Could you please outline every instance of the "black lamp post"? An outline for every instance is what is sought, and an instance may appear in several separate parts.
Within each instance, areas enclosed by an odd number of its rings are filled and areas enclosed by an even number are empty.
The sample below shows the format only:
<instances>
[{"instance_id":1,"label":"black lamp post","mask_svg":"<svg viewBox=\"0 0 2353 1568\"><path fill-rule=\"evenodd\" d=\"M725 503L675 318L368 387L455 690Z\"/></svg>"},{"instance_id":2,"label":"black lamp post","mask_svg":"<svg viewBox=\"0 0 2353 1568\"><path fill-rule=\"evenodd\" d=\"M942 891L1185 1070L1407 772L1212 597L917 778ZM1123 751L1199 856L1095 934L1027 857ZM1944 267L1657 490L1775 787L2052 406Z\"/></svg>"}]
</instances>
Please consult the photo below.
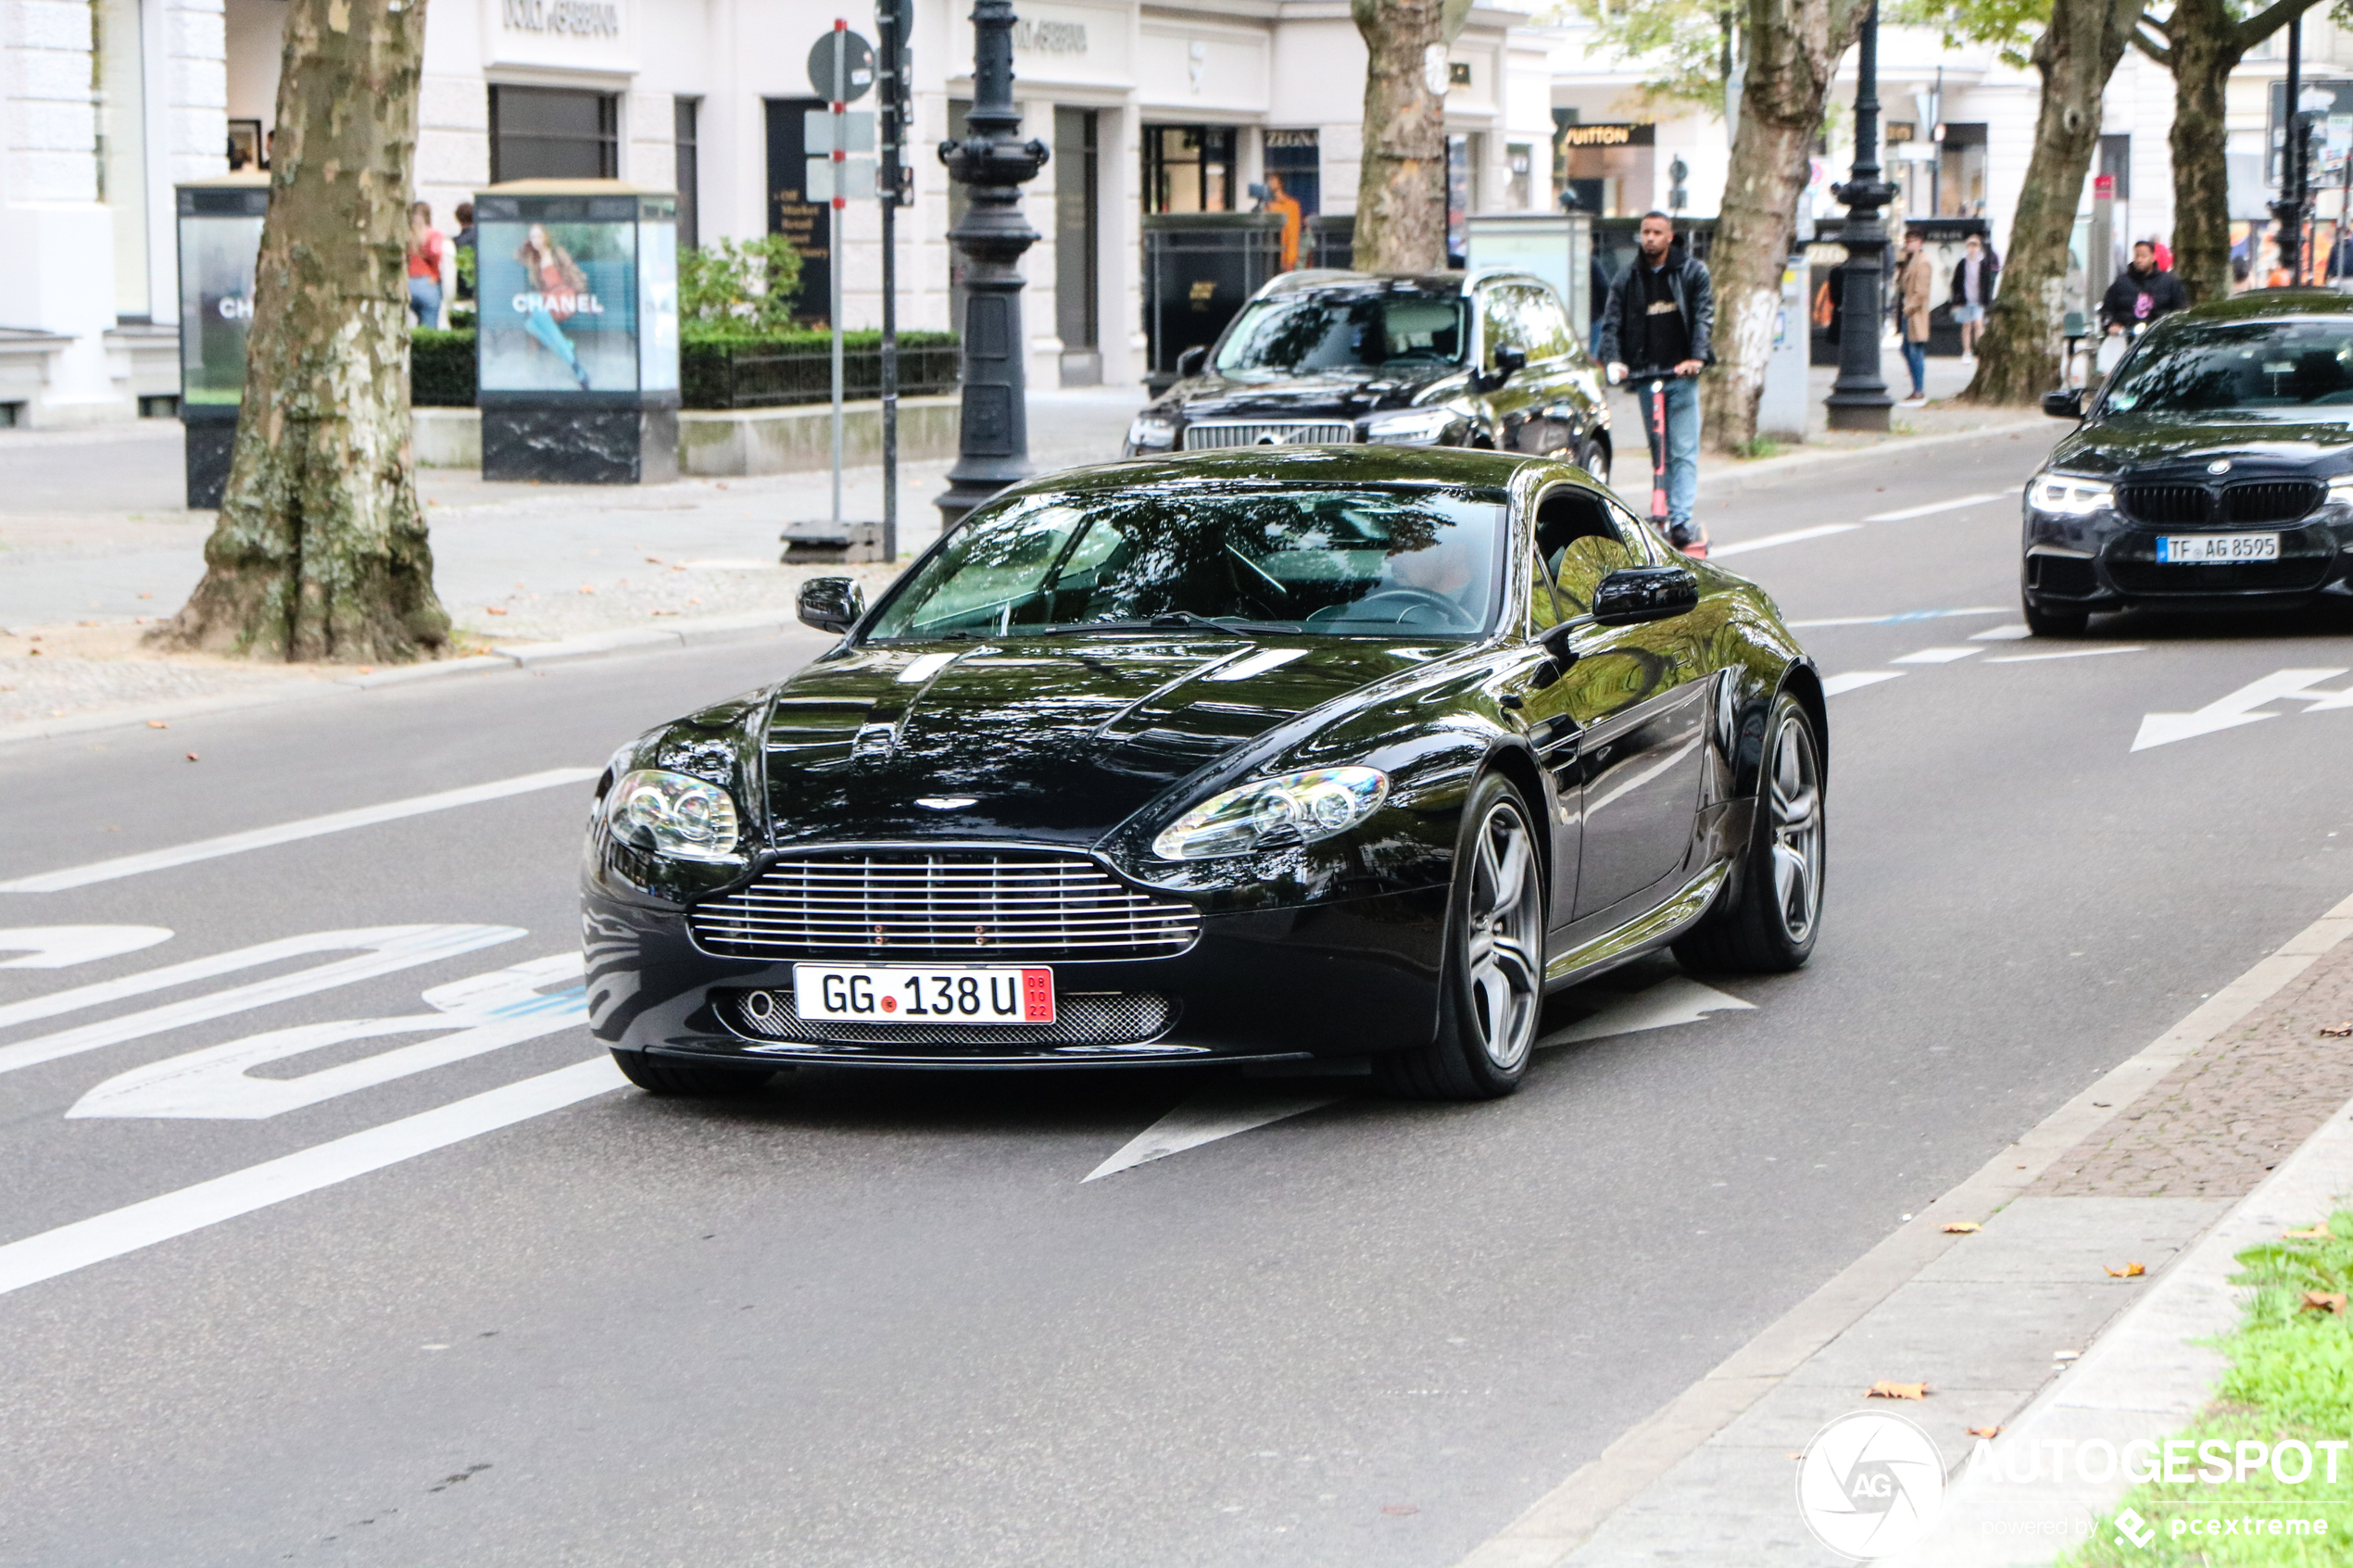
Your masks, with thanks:
<instances>
[{"instance_id":1,"label":"black lamp post","mask_svg":"<svg viewBox=\"0 0 2353 1568\"><path fill-rule=\"evenodd\" d=\"M2279 263L2286 270L2289 286L2302 285L2302 232L2307 206L2306 157L2309 145L2309 118L2300 110L2301 77L2300 14L2289 23L2283 119L2285 135L2281 166L2281 200L2270 204L2277 225L2275 249Z\"/></svg>"},{"instance_id":2,"label":"black lamp post","mask_svg":"<svg viewBox=\"0 0 2353 1568\"><path fill-rule=\"evenodd\" d=\"M1011 31L1016 17L1010 0L975 0L974 95L963 140L941 143L938 153L953 180L967 186L972 199L966 214L947 236L965 259L966 303L962 335L963 382L959 459L950 472L950 488L936 500L946 527L1032 471L1027 457L1019 257L1039 238L1019 210L1020 184L1034 178L1048 161L1049 150L1040 141L1015 142L1020 119L1013 104Z\"/></svg>"},{"instance_id":3,"label":"black lamp post","mask_svg":"<svg viewBox=\"0 0 2353 1568\"><path fill-rule=\"evenodd\" d=\"M1856 150L1850 181L1831 191L1849 209L1840 235L1845 251L1839 374L1826 403L1831 429L1886 433L1889 429L1892 400L1881 373L1882 353L1881 345L1882 286L1888 239L1879 212L1895 194L1895 187L1881 179L1877 151L1879 110L1876 84L1877 7L1875 3L1864 20L1859 40L1856 125Z\"/></svg>"}]
</instances>

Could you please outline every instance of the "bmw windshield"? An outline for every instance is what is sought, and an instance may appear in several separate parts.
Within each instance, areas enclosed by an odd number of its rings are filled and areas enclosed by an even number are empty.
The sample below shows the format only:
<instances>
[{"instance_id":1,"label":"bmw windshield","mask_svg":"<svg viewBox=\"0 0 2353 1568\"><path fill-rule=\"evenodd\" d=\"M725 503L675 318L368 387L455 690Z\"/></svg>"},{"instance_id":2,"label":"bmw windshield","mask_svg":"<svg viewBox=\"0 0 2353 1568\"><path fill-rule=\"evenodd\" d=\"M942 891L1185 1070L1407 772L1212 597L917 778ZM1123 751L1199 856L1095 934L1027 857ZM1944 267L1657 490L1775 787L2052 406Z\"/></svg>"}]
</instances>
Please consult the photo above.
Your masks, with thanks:
<instances>
[{"instance_id":1,"label":"bmw windshield","mask_svg":"<svg viewBox=\"0 0 2353 1568\"><path fill-rule=\"evenodd\" d=\"M1223 374L1271 373L1294 375L1458 365L1463 360L1467 332L1466 303L1459 295L1349 292L1286 295L1250 303L1228 332L1217 352L1214 370Z\"/></svg>"},{"instance_id":2,"label":"bmw windshield","mask_svg":"<svg viewBox=\"0 0 2353 1568\"><path fill-rule=\"evenodd\" d=\"M2353 409L2353 319L2320 320L2277 320L2183 323L2122 367L2104 399L2105 410L2111 413L2177 414L2248 413L2320 408Z\"/></svg>"},{"instance_id":3,"label":"bmw windshield","mask_svg":"<svg viewBox=\"0 0 2353 1568\"><path fill-rule=\"evenodd\" d=\"M1498 610L1506 508L1499 492L1441 487L1285 488L1175 486L1090 495L1032 495L978 511L884 607L867 638L910 640L1121 632L1298 632L1346 635L1467 637L1486 632Z\"/></svg>"}]
</instances>

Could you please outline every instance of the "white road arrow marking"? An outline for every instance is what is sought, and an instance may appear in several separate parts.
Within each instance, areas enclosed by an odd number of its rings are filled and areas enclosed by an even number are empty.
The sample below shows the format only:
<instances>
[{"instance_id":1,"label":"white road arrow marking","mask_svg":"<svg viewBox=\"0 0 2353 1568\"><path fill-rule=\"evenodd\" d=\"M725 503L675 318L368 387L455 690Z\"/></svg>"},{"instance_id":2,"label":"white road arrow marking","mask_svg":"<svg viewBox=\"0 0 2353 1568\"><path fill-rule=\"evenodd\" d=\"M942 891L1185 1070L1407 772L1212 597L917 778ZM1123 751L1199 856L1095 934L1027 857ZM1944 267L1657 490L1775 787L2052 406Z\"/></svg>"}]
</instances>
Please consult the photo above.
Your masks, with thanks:
<instances>
[{"instance_id":1,"label":"white road arrow marking","mask_svg":"<svg viewBox=\"0 0 2353 1568\"><path fill-rule=\"evenodd\" d=\"M1719 1010L1753 1010L1755 1005L1679 974L1638 992L1617 998L1593 1014L1537 1042L1540 1049L1623 1034L1685 1024L1701 1021L1707 1013Z\"/></svg>"},{"instance_id":2,"label":"white road arrow marking","mask_svg":"<svg viewBox=\"0 0 2353 1568\"><path fill-rule=\"evenodd\" d=\"M2353 709L2353 685L2336 692L2310 691L2285 694L2287 699L2307 701L2309 705L2305 710L2308 714L2334 709Z\"/></svg>"},{"instance_id":3,"label":"white road arrow marking","mask_svg":"<svg viewBox=\"0 0 2353 1568\"><path fill-rule=\"evenodd\" d=\"M28 955L0 963L0 969L58 969L136 951L169 939L174 934L168 928L133 925L69 925L0 929L0 951L19 951Z\"/></svg>"},{"instance_id":4,"label":"white road arrow marking","mask_svg":"<svg viewBox=\"0 0 2353 1568\"><path fill-rule=\"evenodd\" d=\"M1906 671L1892 670L1855 671L1832 675L1822 681L1825 696L1833 696L1885 681L1900 678Z\"/></svg>"},{"instance_id":5,"label":"white road arrow marking","mask_svg":"<svg viewBox=\"0 0 2353 1568\"><path fill-rule=\"evenodd\" d=\"M2279 716L2275 713L2252 711L2265 704L2295 694L2319 682L2346 672L2343 668L2283 670L2254 682L2191 713L2165 712L2145 714L2131 750L2136 751Z\"/></svg>"}]
</instances>

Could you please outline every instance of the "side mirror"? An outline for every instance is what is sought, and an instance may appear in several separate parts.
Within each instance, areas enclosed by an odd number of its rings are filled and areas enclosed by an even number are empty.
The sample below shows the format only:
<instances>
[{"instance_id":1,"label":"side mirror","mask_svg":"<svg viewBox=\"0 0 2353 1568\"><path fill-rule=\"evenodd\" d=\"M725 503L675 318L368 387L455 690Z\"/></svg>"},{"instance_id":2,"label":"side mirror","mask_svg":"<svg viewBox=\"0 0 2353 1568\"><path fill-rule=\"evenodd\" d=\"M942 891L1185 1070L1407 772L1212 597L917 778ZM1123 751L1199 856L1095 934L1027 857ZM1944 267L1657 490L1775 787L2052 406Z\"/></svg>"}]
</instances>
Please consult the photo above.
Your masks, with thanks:
<instances>
[{"instance_id":1,"label":"side mirror","mask_svg":"<svg viewBox=\"0 0 2353 1568\"><path fill-rule=\"evenodd\" d=\"M1528 361L1526 352L1516 345L1498 345L1493 354L1494 369L1479 378L1479 391L1491 391L1501 388L1518 371L1525 369Z\"/></svg>"},{"instance_id":2,"label":"side mirror","mask_svg":"<svg viewBox=\"0 0 2353 1568\"><path fill-rule=\"evenodd\" d=\"M2086 395L2085 389L2074 388L2050 392L2044 395L2041 401L2042 409L2046 415L2056 418L2080 420L2083 416L2083 406Z\"/></svg>"},{"instance_id":3,"label":"side mirror","mask_svg":"<svg viewBox=\"0 0 2353 1568\"><path fill-rule=\"evenodd\" d=\"M1176 373L1178 379L1189 378L1200 374L1206 363L1207 346L1193 346L1181 351L1176 363Z\"/></svg>"},{"instance_id":4,"label":"side mirror","mask_svg":"<svg viewBox=\"0 0 2353 1568\"><path fill-rule=\"evenodd\" d=\"M863 592L858 583L849 578L827 577L808 580L799 586L797 606L799 621L816 630L833 633L845 633L862 617L865 608Z\"/></svg>"},{"instance_id":5,"label":"side mirror","mask_svg":"<svg viewBox=\"0 0 2353 1568\"><path fill-rule=\"evenodd\" d=\"M1594 624L1605 626L1629 625L1674 618L1698 608L1698 586L1694 573L1683 568L1668 566L1624 569L1608 573L1598 584L1592 601L1592 615Z\"/></svg>"}]
</instances>

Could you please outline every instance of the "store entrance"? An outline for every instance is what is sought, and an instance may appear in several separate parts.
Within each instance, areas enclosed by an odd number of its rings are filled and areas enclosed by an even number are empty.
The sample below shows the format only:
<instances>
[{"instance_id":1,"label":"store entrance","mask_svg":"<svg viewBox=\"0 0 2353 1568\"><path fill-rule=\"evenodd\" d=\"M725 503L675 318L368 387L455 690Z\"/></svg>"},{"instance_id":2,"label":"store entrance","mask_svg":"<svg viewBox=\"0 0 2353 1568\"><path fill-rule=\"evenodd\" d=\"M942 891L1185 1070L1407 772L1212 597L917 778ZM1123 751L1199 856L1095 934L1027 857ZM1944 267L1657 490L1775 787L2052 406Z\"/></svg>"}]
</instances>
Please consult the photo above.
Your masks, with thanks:
<instances>
[{"instance_id":1,"label":"store entrance","mask_svg":"<svg viewBox=\"0 0 2353 1568\"><path fill-rule=\"evenodd\" d=\"M1057 107L1052 162L1055 182L1055 274L1057 330L1062 344L1061 380L1063 386L1101 385L1100 295L1099 110Z\"/></svg>"}]
</instances>

